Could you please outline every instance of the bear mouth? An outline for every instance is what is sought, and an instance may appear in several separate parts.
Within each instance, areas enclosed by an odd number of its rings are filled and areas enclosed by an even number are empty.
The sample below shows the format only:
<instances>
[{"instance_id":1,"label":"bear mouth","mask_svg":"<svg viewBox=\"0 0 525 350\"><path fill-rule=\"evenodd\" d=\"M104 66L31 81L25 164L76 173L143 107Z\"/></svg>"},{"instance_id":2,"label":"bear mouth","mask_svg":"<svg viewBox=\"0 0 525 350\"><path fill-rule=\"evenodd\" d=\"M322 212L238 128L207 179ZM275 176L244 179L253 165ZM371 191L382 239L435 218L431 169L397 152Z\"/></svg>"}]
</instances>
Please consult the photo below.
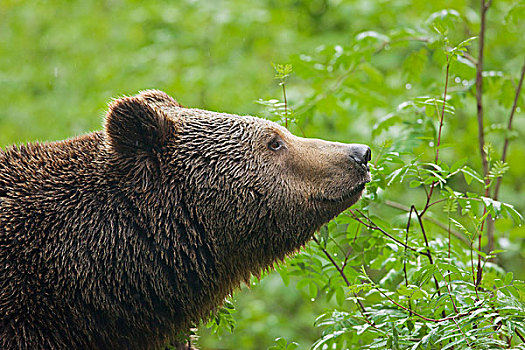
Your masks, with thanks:
<instances>
[{"instance_id":1,"label":"bear mouth","mask_svg":"<svg viewBox=\"0 0 525 350\"><path fill-rule=\"evenodd\" d=\"M340 195L331 197L323 196L314 197L313 199L319 201L326 203L340 203L353 202L357 201L362 194L365 188L366 184L372 181L368 178L354 186L348 191L346 191Z\"/></svg>"}]
</instances>

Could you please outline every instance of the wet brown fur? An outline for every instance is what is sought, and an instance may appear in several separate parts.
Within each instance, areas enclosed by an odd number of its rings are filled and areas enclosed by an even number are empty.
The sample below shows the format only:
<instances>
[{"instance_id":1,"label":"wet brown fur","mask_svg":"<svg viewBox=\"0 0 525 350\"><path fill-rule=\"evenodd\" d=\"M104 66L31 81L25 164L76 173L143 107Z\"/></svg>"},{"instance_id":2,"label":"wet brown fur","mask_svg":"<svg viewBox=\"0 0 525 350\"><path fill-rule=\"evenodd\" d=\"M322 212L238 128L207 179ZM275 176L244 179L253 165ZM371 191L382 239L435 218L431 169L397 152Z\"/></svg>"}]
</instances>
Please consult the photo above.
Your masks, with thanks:
<instances>
[{"instance_id":1,"label":"wet brown fur","mask_svg":"<svg viewBox=\"0 0 525 350\"><path fill-rule=\"evenodd\" d=\"M153 90L115 100L109 107L104 130L64 141L10 147L0 153L0 349L159 349L203 318L241 283L303 246L320 226L357 201L369 176L366 168L348 159L348 145L296 137L272 122L248 116L238 116L184 108L163 92ZM275 138L284 146L278 151L271 150L268 145Z\"/></svg>"}]
</instances>

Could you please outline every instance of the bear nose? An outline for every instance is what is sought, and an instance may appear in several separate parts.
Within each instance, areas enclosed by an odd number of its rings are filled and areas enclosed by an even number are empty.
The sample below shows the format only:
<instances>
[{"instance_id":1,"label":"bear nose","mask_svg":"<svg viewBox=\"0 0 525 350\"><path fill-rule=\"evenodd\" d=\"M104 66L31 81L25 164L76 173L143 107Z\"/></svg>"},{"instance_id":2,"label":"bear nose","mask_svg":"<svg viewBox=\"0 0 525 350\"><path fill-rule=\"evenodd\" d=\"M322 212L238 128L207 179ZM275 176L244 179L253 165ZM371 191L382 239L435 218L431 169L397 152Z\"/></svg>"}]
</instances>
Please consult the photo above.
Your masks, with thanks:
<instances>
[{"instance_id":1,"label":"bear nose","mask_svg":"<svg viewBox=\"0 0 525 350\"><path fill-rule=\"evenodd\" d=\"M362 165L366 165L371 159L371 150L368 146L358 144L360 145L352 145L350 148L350 157L356 162Z\"/></svg>"}]
</instances>

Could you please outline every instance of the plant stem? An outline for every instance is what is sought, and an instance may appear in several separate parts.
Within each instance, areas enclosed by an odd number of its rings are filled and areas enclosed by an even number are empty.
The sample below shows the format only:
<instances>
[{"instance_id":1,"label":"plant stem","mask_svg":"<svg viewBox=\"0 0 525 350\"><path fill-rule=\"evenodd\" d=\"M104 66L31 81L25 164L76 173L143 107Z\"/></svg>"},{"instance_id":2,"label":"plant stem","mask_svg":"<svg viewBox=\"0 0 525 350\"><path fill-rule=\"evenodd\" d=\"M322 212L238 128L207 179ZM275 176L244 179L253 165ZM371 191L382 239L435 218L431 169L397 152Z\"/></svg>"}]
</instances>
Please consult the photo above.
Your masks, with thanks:
<instances>
[{"instance_id":1,"label":"plant stem","mask_svg":"<svg viewBox=\"0 0 525 350\"><path fill-rule=\"evenodd\" d=\"M410 207L404 205L390 200L385 200L384 204L393 208L394 208L408 212L410 211ZM448 227L439 221L433 218L427 217L422 218L426 221L430 222L448 232L449 232L449 227ZM450 232L457 238L462 242L467 245L470 245L470 242L464 235L457 231L450 229ZM432 206L437 202L433 202L428 206Z\"/></svg>"},{"instance_id":2,"label":"plant stem","mask_svg":"<svg viewBox=\"0 0 525 350\"><path fill-rule=\"evenodd\" d=\"M397 239L387 232L385 231L368 218L361 212L357 209L356 211L365 218L366 218L369 223L367 223L362 220L350 209L351 210L349 210L355 220L362 224L366 227L370 229L379 231L388 237L399 245L411 250L417 253L428 257L428 253L427 252L419 251L416 249L410 246L405 244Z\"/></svg>"},{"instance_id":3,"label":"plant stem","mask_svg":"<svg viewBox=\"0 0 525 350\"><path fill-rule=\"evenodd\" d=\"M451 225L450 214L450 210L448 213L448 257L447 255L449 262L451 258ZM451 280L450 271L448 271L449 275L449 283L453 282Z\"/></svg>"},{"instance_id":4,"label":"plant stem","mask_svg":"<svg viewBox=\"0 0 525 350\"><path fill-rule=\"evenodd\" d=\"M345 273L344 272L343 268L339 267L339 266L325 248L324 247L323 249L318 240L314 235L313 239L316 243L321 249L325 255L336 269L339 273L348 287L352 286L351 285ZM357 303L360 309L360 312L367 323L375 327L376 327L374 323L370 320L366 314L366 310L363 304L362 303L358 298L357 294L355 292L354 295L356 298Z\"/></svg>"},{"instance_id":5,"label":"plant stem","mask_svg":"<svg viewBox=\"0 0 525 350\"><path fill-rule=\"evenodd\" d=\"M412 204L411 209L416 214L422 233L425 243L427 251L427 256L429 260L429 262L432 266L434 264L433 259L431 253L429 244L425 229L423 224L421 215L418 212L414 205L413 206ZM434 276L433 276L436 288L437 293L440 297L441 293L439 289L439 284L436 277ZM409 220L410 222L411 217L410 215Z\"/></svg>"},{"instance_id":6,"label":"plant stem","mask_svg":"<svg viewBox=\"0 0 525 350\"><path fill-rule=\"evenodd\" d=\"M439 156L439 149L441 141L442 125L443 127L444 115L445 111L447 94L449 75L449 71L450 63L448 55L447 54L446 76L445 80L445 84L443 98L443 102L441 114L437 141L436 150L435 162L437 166ZM432 188L434 187L433 185Z\"/></svg>"},{"instance_id":7,"label":"plant stem","mask_svg":"<svg viewBox=\"0 0 525 350\"><path fill-rule=\"evenodd\" d=\"M522 341L524 343L525 343L525 339L523 335L516 329L515 328L515 332Z\"/></svg>"},{"instance_id":8,"label":"plant stem","mask_svg":"<svg viewBox=\"0 0 525 350\"><path fill-rule=\"evenodd\" d=\"M507 129L510 132L512 129L512 125L513 119L517 106L522 86L525 74L525 61L522 67L521 73L518 85L516 89L515 95L513 103L511 110L508 124ZM505 138L502 155L501 160L503 162L505 162L507 154L507 150L509 145L509 134L507 134ZM499 190L501 183L502 179L500 176L497 180L494 191L493 199L496 200L498 199Z\"/></svg>"},{"instance_id":9,"label":"plant stem","mask_svg":"<svg viewBox=\"0 0 525 350\"><path fill-rule=\"evenodd\" d=\"M485 178L488 173L488 163L487 156L484 150L485 143L485 139L483 123L483 105L482 101L483 91L483 77L482 79L484 56L484 45L486 22L486 14L488 7L485 0L480 0L481 4L481 24L479 38L479 50L476 68L476 80L475 84L476 88L477 113L478 129L478 141L482 162L483 174ZM487 179L485 179L487 185L488 184Z\"/></svg>"},{"instance_id":10,"label":"plant stem","mask_svg":"<svg viewBox=\"0 0 525 350\"><path fill-rule=\"evenodd\" d=\"M489 187L488 186L490 182L488 178L489 167L488 162L487 155L484 150L485 142L483 114L483 105L482 101L483 93L483 79L482 75L483 71L484 51L484 46L486 23L486 13L490 5L491 1L480 0L481 22L479 41L479 50L476 68L476 92L477 110L478 132L478 141L482 163L483 173L486 188L485 195L488 196ZM477 288L481 282L482 278L481 256L478 253L478 260L476 282L475 284ZM484 221L480 233L478 240L478 250L481 251ZM488 237L489 241L494 237Z\"/></svg>"},{"instance_id":11,"label":"plant stem","mask_svg":"<svg viewBox=\"0 0 525 350\"><path fill-rule=\"evenodd\" d=\"M466 342L468 347L470 348L471 346L468 340L466 339L468 339L463 331L455 319L453 319L453 321L456 325L459 330L463 336L465 341Z\"/></svg>"},{"instance_id":12,"label":"plant stem","mask_svg":"<svg viewBox=\"0 0 525 350\"><path fill-rule=\"evenodd\" d=\"M438 135L436 145L435 165L437 165L439 158L439 149L441 142L442 127L443 125L444 117L446 102L448 86L450 61L448 55L447 56L446 75L445 80L445 84L443 98L443 102L440 120ZM431 185L430 190L427 194L427 198L425 206L420 215L418 213L418 217L422 217L428 209L430 205L430 202L436 183L434 180Z\"/></svg>"},{"instance_id":13,"label":"plant stem","mask_svg":"<svg viewBox=\"0 0 525 350\"><path fill-rule=\"evenodd\" d=\"M409 233L412 211L413 205L410 209L408 222L407 223L405 239L405 245L403 261L403 268L405 281L405 285L408 287L409 285L407 273L407 266L406 268L407 262L407 250ZM412 308L410 298L408 300L408 304L410 311Z\"/></svg>"},{"instance_id":14,"label":"plant stem","mask_svg":"<svg viewBox=\"0 0 525 350\"><path fill-rule=\"evenodd\" d=\"M374 288L379 291L379 293L389 300L389 301L406 311L410 312L414 315L426 321L437 323L444 322L444 321L453 320L460 317L466 316L472 313L474 310L467 312L456 314L452 316L446 317L444 317L440 319L435 319L426 317L398 303L377 287Z\"/></svg>"},{"instance_id":15,"label":"plant stem","mask_svg":"<svg viewBox=\"0 0 525 350\"><path fill-rule=\"evenodd\" d=\"M285 111L285 127L288 128L288 116L287 99L285 85L284 79L281 83L282 88L283 92L284 105Z\"/></svg>"}]
</instances>

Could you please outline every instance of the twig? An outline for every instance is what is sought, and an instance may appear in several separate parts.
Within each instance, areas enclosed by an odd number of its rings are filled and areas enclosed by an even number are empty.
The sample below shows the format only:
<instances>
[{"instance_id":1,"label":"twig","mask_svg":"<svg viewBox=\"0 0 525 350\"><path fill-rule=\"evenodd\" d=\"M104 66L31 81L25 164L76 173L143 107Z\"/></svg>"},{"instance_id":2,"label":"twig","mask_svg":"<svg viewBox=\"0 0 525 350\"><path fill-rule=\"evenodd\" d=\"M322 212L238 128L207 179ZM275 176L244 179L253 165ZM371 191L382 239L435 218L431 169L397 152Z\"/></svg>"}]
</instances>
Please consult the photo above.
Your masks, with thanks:
<instances>
[{"instance_id":1,"label":"twig","mask_svg":"<svg viewBox=\"0 0 525 350\"><path fill-rule=\"evenodd\" d=\"M476 67L476 83L475 81L476 89L477 112L478 130L478 140L480 152L482 159L483 174L485 178L488 173L488 163L487 156L484 150L485 143L485 139L483 123L483 105L482 101L483 91L483 80L482 76L484 56L484 44L486 21L486 13L488 9L485 0L481 0L481 25L479 39L479 48L478 61Z\"/></svg>"},{"instance_id":2,"label":"twig","mask_svg":"<svg viewBox=\"0 0 525 350\"><path fill-rule=\"evenodd\" d=\"M517 106L522 86L525 74L525 61L522 67L521 73L518 85L516 89L515 95L513 103L510 114L507 130L510 132L512 129L512 125L513 119ZM501 160L503 162L505 162L507 154L507 150L509 145L509 135L507 134L505 138L502 155ZM501 183L502 179L503 178L499 177L496 183L493 197L494 201L498 199L499 190Z\"/></svg>"},{"instance_id":3,"label":"twig","mask_svg":"<svg viewBox=\"0 0 525 350\"><path fill-rule=\"evenodd\" d=\"M463 336L466 342L468 347L470 348L471 346L468 340L468 339L455 319L453 319L453 321L456 325L459 330Z\"/></svg>"},{"instance_id":4,"label":"twig","mask_svg":"<svg viewBox=\"0 0 525 350\"><path fill-rule=\"evenodd\" d=\"M505 163L510 140L510 132L512 129L512 125L513 119L517 106L523 82L525 73L525 61L522 67L521 73L518 85L517 85L514 99L509 118L507 129L508 133L505 137L501 160L501 162ZM489 220L487 226L487 236L488 240L487 245L487 251L494 251L494 221ZM498 201L499 191L502 181L502 177L499 177L496 181L494 189L493 199Z\"/></svg>"},{"instance_id":5,"label":"twig","mask_svg":"<svg viewBox=\"0 0 525 350\"><path fill-rule=\"evenodd\" d=\"M390 200L385 200L385 205L401 210L408 212L410 211L410 207L404 205ZM448 227L439 221L433 218L429 217L423 217L423 219L429 222L430 222L448 232ZM453 235L464 243L468 245L470 244L470 241L459 232L451 229L450 231ZM431 206L433 205L437 202L434 202L429 205Z\"/></svg>"},{"instance_id":6,"label":"twig","mask_svg":"<svg viewBox=\"0 0 525 350\"><path fill-rule=\"evenodd\" d=\"M441 136L445 110L448 86L449 76L450 59L447 54L446 76L445 79L445 85L444 89L442 110L441 112L439 128L438 136L436 145L436 149L435 164L438 165L439 155L439 149L441 142ZM424 207L420 215L418 213L418 217L422 217L428 209L430 205L430 201L435 187L436 185L436 181L433 181L431 185L430 190L427 194L427 199Z\"/></svg>"},{"instance_id":7,"label":"twig","mask_svg":"<svg viewBox=\"0 0 525 350\"><path fill-rule=\"evenodd\" d=\"M476 92L477 110L478 132L478 140L481 158L482 160L483 174L485 181L486 188L485 193L487 197L489 189L488 186L490 182L488 178L489 167L488 162L487 155L484 150L485 142L483 114L483 105L482 101L483 93L483 80L482 76L484 56L484 45L486 22L486 13L491 3L491 1L480 0L481 22L479 41L478 63L476 66ZM481 283L482 275L481 256L478 254L478 261L476 281L476 288ZM486 218L482 224L482 228L478 240L478 250L481 251L482 245L483 225ZM490 241L492 237L488 237Z\"/></svg>"},{"instance_id":8,"label":"twig","mask_svg":"<svg viewBox=\"0 0 525 350\"><path fill-rule=\"evenodd\" d=\"M387 40L382 43L376 50L373 55L375 55L379 53L387 47L387 46L403 42L411 41L418 42L428 43L432 40L428 37L405 37L407 38L403 38L391 40Z\"/></svg>"},{"instance_id":9,"label":"twig","mask_svg":"<svg viewBox=\"0 0 525 350\"><path fill-rule=\"evenodd\" d=\"M479 64L478 63L478 61L467 52L464 52L463 54L463 58L464 57L469 61L475 65Z\"/></svg>"},{"instance_id":10,"label":"twig","mask_svg":"<svg viewBox=\"0 0 525 350\"><path fill-rule=\"evenodd\" d=\"M332 257L326 250L326 249L322 247L320 243L316 237L313 237L313 239L318 245L326 256L337 270L343 279L347 286L351 286L351 285L343 271L338 265Z\"/></svg>"},{"instance_id":11,"label":"twig","mask_svg":"<svg viewBox=\"0 0 525 350\"><path fill-rule=\"evenodd\" d=\"M414 205L412 205L412 208L416 215L423 235L428 255L429 262L432 266L434 263L432 257L428 240L425 229L423 224L422 217L418 212ZM435 283L436 291L439 297L440 295L441 297L440 286L439 288L439 283L434 274L433 277ZM445 313L443 310L443 317L445 317Z\"/></svg>"},{"instance_id":12,"label":"twig","mask_svg":"<svg viewBox=\"0 0 525 350\"><path fill-rule=\"evenodd\" d=\"M418 219L418 220L422 233L425 243L427 249L428 257L430 264L433 264L433 260L432 258L429 244L425 229L423 223L422 218L422 214L420 215L414 205L412 205L413 210L415 213Z\"/></svg>"},{"instance_id":13,"label":"twig","mask_svg":"<svg viewBox=\"0 0 525 350\"><path fill-rule=\"evenodd\" d=\"M473 250L472 246L474 243L474 241L472 241L470 245L470 250L469 248L470 254L470 258L472 274L472 280L475 287L474 288L476 295L477 300L481 300L480 299L478 292L478 288L476 286L476 276L474 266Z\"/></svg>"},{"instance_id":14,"label":"twig","mask_svg":"<svg viewBox=\"0 0 525 350\"><path fill-rule=\"evenodd\" d=\"M409 230L410 226L411 213L413 210L416 214L422 230L423 236L426 242L427 252L423 252L419 251L412 247L407 244L403 243L379 227L375 224L365 215L360 211L356 209L359 214L367 219L372 225L366 224L355 215L351 209L350 211L353 215L355 220L356 220L367 227L376 230L378 230L397 243L405 247L405 249L410 249L420 254L425 256L429 259L429 263L433 265L433 260L431 254L429 246L424 227L423 227L421 219L418 213L416 208L412 205L409 219L407 225L407 231ZM435 276L433 276L436 288L437 294L441 295L439 284Z\"/></svg>"},{"instance_id":15,"label":"twig","mask_svg":"<svg viewBox=\"0 0 525 350\"><path fill-rule=\"evenodd\" d=\"M407 271L406 264L407 266L407 250L406 246L408 246L408 240L410 225L410 219L412 215L412 210L413 206L411 206L409 214L409 218L407 222L406 232L405 239L405 244L403 262L403 267L405 282L406 287L408 288L409 284L408 280ZM408 300L408 305L410 310L411 310L412 309L410 297ZM411 315L411 311L410 311L410 315Z\"/></svg>"},{"instance_id":16,"label":"twig","mask_svg":"<svg viewBox=\"0 0 525 350\"><path fill-rule=\"evenodd\" d=\"M387 294L382 291L376 285L375 289L379 291L379 293L389 300L389 301L406 311L410 312L414 315L426 321L437 323L444 322L444 321L453 320L460 317L466 316L472 313L474 310L462 313L459 313L452 316L444 317L440 319L435 319L426 317L398 303L387 295Z\"/></svg>"},{"instance_id":17,"label":"twig","mask_svg":"<svg viewBox=\"0 0 525 350\"><path fill-rule=\"evenodd\" d=\"M437 141L436 150L435 162L437 166L437 164L439 159L439 149L441 141L441 135L443 123L446 104L447 90L448 89L449 71L450 63L448 55L447 56L446 75L445 80L445 84L443 98L443 102L441 114Z\"/></svg>"},{"instance_id":18,"label":"twig","mask_svg":"<svg viewBox=\"0 0 525 350\"><path fill-rule=\"evenodd\" d=\"M450 262L451 256L451 222L450 211L448 211L448 250L448 256L447 256ZM449 276L449 283L452 283L451 277L450 270L448 270Z\"/></svg>"},{"instance_id":19,"label":"twig","mask_svg":"<svg viewBox=\"0 0 525 350\"><path fill-rule=\"evenodd\" d=\"M515 332L522 341L523 342L525 343L525 339L523 335L516 329L515 328Z\"/></svg>"},{"instance_id":20,"label":"twig","mask_svg":"<svg viewBox=\"0 0 525 350\"><path fill-rule=\"evenodd\" d=\"M286 92L284 80L281 84L283 92L284 105L285 111L284 110L285 118L285 128L288 129L288 108Z\"/></svg>"},{"instance_id":21,"label":"twig","mask_svg":"<svg viewBox=\"0 0 525 350\"><path fill-rule=\"evenodd\" d=\"M442 277L445 283L446 288L447 286L448 295L450 299L454 309L455 313L457 313L459 312L457 308L456 304L453 297L452 298L452 293L449 282L447 283L446 279L441 270L438 267L438 271ZM449 274L449 281L451 280L450 274L450 270L446 270ZM444 310L443 313L444 315Z\"/></svg>"},{"instance_id":22,"label":"twig","mask_svg":"<svg viewBox=\"0 0 525 350\"><path fill-rule=\"evenodd\" d=\"M313 239L316 243L321 249L325 255L336 269L339 273L348 287L352 286L351 285L346 276L343 269L337 264L331 255L327 252L325 248L323 248L317 238L314 235ZM374 327L376 327L374 323L370 320L366 314L366 310L364 306L360 300L359 300L357 295L355 292L354 295L356 297L357 305L358 303L360 309L360 313L361 313L366 322Z\"/></svg>"},{"instance_id":23,"label":"twig","mask_svg":"<svg viewBox=\"0 0 525 350\"><path fill-rule=\"evenodd\" d=\"M405 244L397 239L387 232L385 231L374 223L368 218L359 211L357 210L364 217L370 222L370 224L365 222L361 220L351 209L349 210L352 215L354 219L365 226L370 229L379 231L388 237L399 245L411 250L417 253L428 257L428 253L427 252L419 251L416 249L410 246Z\"/></svg>"}]
</instances>

